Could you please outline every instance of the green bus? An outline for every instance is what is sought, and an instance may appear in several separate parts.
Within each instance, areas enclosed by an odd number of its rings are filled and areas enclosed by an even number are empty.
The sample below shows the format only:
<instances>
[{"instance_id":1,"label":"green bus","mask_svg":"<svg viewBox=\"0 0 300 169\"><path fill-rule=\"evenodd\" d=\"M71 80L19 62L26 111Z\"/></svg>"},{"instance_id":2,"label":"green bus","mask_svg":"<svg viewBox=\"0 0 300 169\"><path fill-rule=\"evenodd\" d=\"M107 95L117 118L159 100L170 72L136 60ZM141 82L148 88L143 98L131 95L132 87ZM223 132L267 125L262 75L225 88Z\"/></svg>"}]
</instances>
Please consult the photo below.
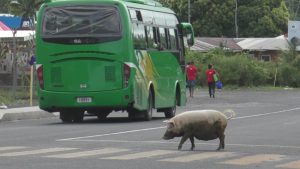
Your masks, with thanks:
<instances>
[{"instance_id":1,"label":"green bus","mask_svg":"<svg viewBox=\"0 0 300 169\"><path fill-rule=\"evenodd\" d=\"M136 119L151 120L153 109L164 113L166 118L172 118L176 112L176 106L184 106L186 102L186 83L184 49L184 38L189 46L194 44L194 35L192 26L188 23L180 23L173 11L152 0L46 0L39 10L37 17L36 36L36 46L37 62L36 67L39 84L38 93L39 105L41 109L50 112L60 112L60 119L64 122L81 122L86 114L96 115L100 119L104 119L113 111L128 112L129 119Z\"/></svg>"}]
</instances>

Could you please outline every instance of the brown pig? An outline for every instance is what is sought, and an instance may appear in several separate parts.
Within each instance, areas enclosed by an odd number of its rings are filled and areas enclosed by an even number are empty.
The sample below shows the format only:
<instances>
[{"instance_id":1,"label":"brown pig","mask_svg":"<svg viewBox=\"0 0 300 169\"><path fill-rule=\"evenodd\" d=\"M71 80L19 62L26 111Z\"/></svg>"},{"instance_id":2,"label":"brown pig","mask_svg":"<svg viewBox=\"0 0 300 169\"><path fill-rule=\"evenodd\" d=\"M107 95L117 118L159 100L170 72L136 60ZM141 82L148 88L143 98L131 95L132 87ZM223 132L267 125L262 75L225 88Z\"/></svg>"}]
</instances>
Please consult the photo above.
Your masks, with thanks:
<instances>
[{"instance_id":1,"label":"brown pig","mask_svg":"<svg viewBox=\"0 0 300 169\"><path fill-rule=\"evenodd\" d=\"M194 137L200 140L204 140L206 141L215 139L219 138L220 142L217 150L224 149L225 145L224 140L225 140L225 136L224 132L227 125L227 121L235 115L234 111L230 110L225 110L224 114L220 112L216 110L196 110L194 111L190 111L184 112L168 120L164 121L168 124L167 129L163 137L163 139L167 140L172 139L175 137L182 137L178 147L179 151L182 147L183 143L188 139L190 139L192 145L190 150L193 150L195 146L194 141ZM230 113L228 117L224 115Z\"/></svg>"}]
</instances>

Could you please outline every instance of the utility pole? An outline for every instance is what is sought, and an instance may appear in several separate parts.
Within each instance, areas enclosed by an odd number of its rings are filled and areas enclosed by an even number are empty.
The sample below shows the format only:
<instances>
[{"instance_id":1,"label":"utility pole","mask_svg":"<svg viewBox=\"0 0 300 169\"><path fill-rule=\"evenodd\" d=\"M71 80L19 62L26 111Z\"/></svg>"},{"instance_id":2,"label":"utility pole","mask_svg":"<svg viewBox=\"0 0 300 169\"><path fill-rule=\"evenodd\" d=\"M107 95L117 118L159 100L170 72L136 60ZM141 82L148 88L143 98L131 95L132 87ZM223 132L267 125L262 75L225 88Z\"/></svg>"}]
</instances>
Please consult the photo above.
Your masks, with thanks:
<instances>
[{"instance_id":1,"label":"utility pole","mask_svg":"<svg viewBox=\"0 0 300 169\"><path fill-rule=\"evenodd\" d=\"M239 0L236 0L235 13L235 26L236 38L238 38L238 23L237 19L238 11L238 5L237 1Z\"/></svg>"},{"instance_id":2,"label":"utility pole","mask_svg":"<svg viewBox=\"0 0 300 169\"><path fill-rule=\"evenodd\" d=\"M191 6L190 1L191 0L188 0L188 22L191 23L191 9L189 8L191 8L190 4Z\"/></svg>"},{"instance_id":3,"label":"utility pole","mask_svg":"<svg viewBox=\"0 0 300 169\"><path fill-rule=\"evenodd\" d=\"M17 67L17 56L16 37L17 29L14 29L12 33L13 33L13 56L12 71L12 75L13 91L13 97L15 100L16 95L17 85L17 74L18 76Z\"/></svg>"}]
</instances>

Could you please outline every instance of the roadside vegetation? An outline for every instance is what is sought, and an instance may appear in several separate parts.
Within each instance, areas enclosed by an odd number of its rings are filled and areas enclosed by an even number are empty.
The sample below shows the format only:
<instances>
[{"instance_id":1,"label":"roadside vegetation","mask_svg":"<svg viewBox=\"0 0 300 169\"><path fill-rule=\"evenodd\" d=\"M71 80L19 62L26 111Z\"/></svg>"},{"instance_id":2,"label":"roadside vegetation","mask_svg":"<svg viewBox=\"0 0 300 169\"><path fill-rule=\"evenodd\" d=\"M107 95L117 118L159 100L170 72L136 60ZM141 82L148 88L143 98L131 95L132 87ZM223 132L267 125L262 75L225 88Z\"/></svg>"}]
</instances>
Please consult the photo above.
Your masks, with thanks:
<instances>
[{"instance_id":1,"label":"roadside vegetation","mask_svg":"<svg viewBox=\"0 0 300 169\"><path fill-rule=\"evenodd\" d=\"M219 74L220 78L224 85L230 86L245 87L271 86L278 87L300 87L300 55L296 53L294 49L291 46L290 50L282 52L280 56L277 61L266 62L257 60L246 53L234 53L230 51L219 49L214 49L206 53L202 53L191 51L188 52L186 60L189 61L193 61L198 68L199 72L198 81L199 86L206 86L206 78L205 71L209 63L212 63Z\"/></svg>"}]
</instances>

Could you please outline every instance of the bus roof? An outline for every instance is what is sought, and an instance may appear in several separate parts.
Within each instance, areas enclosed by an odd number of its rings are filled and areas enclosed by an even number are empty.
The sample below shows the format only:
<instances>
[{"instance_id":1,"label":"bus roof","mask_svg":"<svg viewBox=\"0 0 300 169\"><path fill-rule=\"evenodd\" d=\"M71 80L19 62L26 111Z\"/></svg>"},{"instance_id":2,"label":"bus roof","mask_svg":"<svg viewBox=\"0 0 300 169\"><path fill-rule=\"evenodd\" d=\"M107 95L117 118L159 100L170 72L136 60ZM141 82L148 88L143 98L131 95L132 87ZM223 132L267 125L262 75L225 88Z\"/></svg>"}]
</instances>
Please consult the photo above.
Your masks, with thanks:
<instances>
[{"instance_id":1,"label":"bus roof","mask_svg":"<svg viewBox=\"0 0 300 169\"><path fill-rule=\"evenodd\" d=\"M135 3L140 4L148 5L153 6L162 7L162 4L154 0L110 0L113 1L122 1ZM62 1L70 1L68 0L44 0L45 3L51 2ZM90 0L93 1L102 1L100 0ZM73 1L78 1L76 0L70 0ZM105 1L107 0L103 0Z\"/></svg>"},{"instance_id":2,"label":"bus roof","mask_svg":"<svg viewBox=\"0 0 300 169\"><path fill-rule=\"evenodd\" d=\"M125 2L126 6L140 8L148 9L147 8L148 5L149 9L153 9L152 10L154 9L151 7L156 7L156 10L169 13L174 13L173 11L168 8L162 6L162 4L154 0L88 0L91 1L110 1ZM45 3L54 2L58 2L79 1L83 1L81 0L44 0Z\"/></svg>"}]
</instances>

